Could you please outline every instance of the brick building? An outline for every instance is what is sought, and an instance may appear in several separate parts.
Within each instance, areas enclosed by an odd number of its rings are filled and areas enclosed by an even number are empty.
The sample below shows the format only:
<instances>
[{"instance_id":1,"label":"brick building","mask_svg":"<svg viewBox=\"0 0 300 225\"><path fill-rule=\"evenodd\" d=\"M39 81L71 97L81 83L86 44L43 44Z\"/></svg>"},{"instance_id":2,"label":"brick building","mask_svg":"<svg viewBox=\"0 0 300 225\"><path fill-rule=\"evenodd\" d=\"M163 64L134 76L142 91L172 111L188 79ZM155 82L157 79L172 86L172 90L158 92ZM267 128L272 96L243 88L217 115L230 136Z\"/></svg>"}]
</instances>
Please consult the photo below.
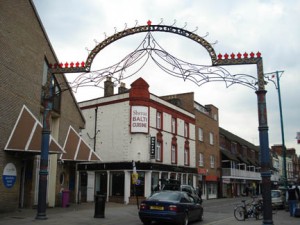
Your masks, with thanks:
<instances>
[{"instance_id":1,"label":"brick building","mask_svg":"<svg viewBox=\"0 0 300 225\"><path fill-rule=\"evenodd\" d=\"M219 135L218 108L212 105L207 105L203 106L194 100L194 93L182 93L184 94L179 94L164 96L162 98L194 114L196 122L195 121L196 145L196 156L195 154L196 167L198 171L198 183L201 187L203 192L203 196L202 197L206 199L217 198L219 189L220 177L220 162L219 139Z\"/></svg>"},{"instance_id":2,"label":"brick building","mask_svg":"<svg viewBox=\"0 0 300 225\"><path fill-rule=\"evenodd\" d=\"M259 147L254 145L249 142L230 132L220 127L220 148L221 156L222 178L222 197L234 197L244 195L257 194L261 194L261 179L259 157Z\"/></svg>"},{"instance_id":3,"label":"brick building","mask_svg":"<svg viewBox=\"0 0 300 225\"><path fill-rule=\"evenodd\" d=\"M31 207L37 204L39 172L39 157L41 150L42 115L44 110L42 103L42 88L45 84L48 67L48 63L54 63L58 61L38 16L32 1L28 0L17 1L3 0L0 5L0 125L0 212L12 211L20 207ZM54 103L50 121L51 125L51 130L49 154L47 206L54 206L59 204L59 193L66 189L70 190L70 197L73 202L74 197L76 179L75 174L75 162L77 158L67 158L64 164L61 159L65 158L62 154L67 151L74 151L70 145L70 130L73 135L73 140L79 140L78 131L85 126L85 121L73 95L70 90L63 91L60 87L60 83L66 84L66 78L62 75L56 75L54 79L54 87L56 94L53 99ZM77 149L88 148L84 143ZM84 157L80 160L91 160Z\"/></svg>"}]
</instances>

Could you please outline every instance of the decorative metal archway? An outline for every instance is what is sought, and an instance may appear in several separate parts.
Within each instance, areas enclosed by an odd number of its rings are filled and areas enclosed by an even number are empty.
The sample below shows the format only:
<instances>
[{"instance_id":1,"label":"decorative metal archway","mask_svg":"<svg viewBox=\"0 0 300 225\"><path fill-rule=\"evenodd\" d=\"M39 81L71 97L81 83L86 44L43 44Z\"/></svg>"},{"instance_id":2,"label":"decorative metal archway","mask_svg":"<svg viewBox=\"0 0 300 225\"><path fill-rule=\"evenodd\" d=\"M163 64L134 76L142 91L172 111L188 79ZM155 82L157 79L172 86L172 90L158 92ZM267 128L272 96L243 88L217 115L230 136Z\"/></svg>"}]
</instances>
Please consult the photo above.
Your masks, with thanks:
<instances>
[{"instance_id":1,"label":"decorative metal archway","mask_svg":"<svg viewBox=\"0 0 300 225\"><path fill-rule=\"evenodd\" d=\"M107 38L96 46L88 55L86 62L78 63L70 63L50 65L47 82L45 86L42 143L40 171L40 182L37 219L44 219L46 215L46 197L48 158L50 126L49 121L52 102L53 91L51 86L54 75L64 73L82 73L83 75L91 72L91 66L96 55L103 49L112 43L127 36L144 32L148 32L144 40L152 39L152 46L149 41L147 46L143 45L128 56L138 59L145 51L153 53L170 62L174 62L174 65L180 65L184 61L180 61L175 57L170 55L161 48L157 48L155 39L152 37L151 32L166 32L176 34L190 39L202 45L207 51L211 59L211 66L202 66L191 64L193 69L192 71L186 68L182 70L182 67L177 67L182 74L182 79L188 79L193 78L199 86L210 81L219 81L230 82L230 84L241 84L249 87L255 90L257 95L258 114L259 122L260 152L260 158L261 168L263 204L266 206L271 206L271 179L268 132L265 83L263 71L263 65L261 53L251 53L224 55L220 54L217 56L211 44L203 38L192 32L174 26L158 25L151 25L151 21L148 21L146 25L125 29ZM254 64L257 68L257 78L245 74L233 75L220 66L237 65L245 65L248 64ZM124 65L128 66L137 61L133 60L128 64L121 65L117 64L111 67L112 72L97 73L101 78L112 75L117 72L122 72L122 67L124 70ZM273 224L271 207L264 207L263 224ZM87 77L88 80L95 82L95 77ZM193 77L199 75L199 81ZM125 56L124 62L129 62ZM85 83L81 80L80 85ZM211 74L215 75L212 77L208 76ZM188 71L189 74L184 74ZM202 72L206 69L205 73Z\"/></svg>"}]
</instances>

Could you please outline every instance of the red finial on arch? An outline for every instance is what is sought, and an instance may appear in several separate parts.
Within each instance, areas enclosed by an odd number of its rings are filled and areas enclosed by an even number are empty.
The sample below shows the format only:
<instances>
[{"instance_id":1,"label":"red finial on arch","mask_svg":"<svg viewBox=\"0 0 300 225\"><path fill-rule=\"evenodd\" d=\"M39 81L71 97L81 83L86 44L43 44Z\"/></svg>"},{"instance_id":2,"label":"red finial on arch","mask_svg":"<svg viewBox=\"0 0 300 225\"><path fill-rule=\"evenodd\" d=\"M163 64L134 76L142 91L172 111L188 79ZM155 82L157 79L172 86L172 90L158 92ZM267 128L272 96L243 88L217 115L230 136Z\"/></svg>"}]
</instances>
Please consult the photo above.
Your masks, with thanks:
<instances>
[{"instance_id":1,"label":"red finial on arch","mask_svg":"<svg viewBox=\"0 0 300 225\"><path fill-rule=\"evenodd\" d=\"M151 26L151 22L152 24L151 20L148 20L147 23L148 26Z\"/></svg>"},{"instance_id":2,"label":"red finial on arch","mask_svg":"<svg viewBox=\"0 0 300 225\"><path fill-rule=\"evenodd\" d=\"M259 52L256 53L256 54L259 59L261 57L261 53Z\"/></svg>"},{"instance_id":3,"label":"red finial on arch","mask_svg":"<svg viewBox=\"0 0 300 225\"><path fill-rule=\"evenodd\" d=\"M218 55L218 59L222 59L222 54L220 52Z\"/></svg>"}]
</instances>

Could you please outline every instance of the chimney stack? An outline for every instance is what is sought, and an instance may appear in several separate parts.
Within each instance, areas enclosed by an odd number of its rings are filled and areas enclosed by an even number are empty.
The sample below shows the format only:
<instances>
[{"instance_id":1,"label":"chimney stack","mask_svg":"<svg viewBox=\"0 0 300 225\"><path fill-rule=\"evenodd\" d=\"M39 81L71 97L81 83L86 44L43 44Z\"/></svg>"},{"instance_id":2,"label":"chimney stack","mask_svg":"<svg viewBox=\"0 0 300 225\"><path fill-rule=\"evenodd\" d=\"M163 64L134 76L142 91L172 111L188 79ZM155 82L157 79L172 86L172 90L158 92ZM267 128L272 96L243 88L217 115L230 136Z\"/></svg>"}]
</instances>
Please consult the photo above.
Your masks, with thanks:
<instances>
[{"instance_id":1,"label":"chimney stack","mask_svg":"<svg viewBox=\"0 0 300 225\"><path fill-rule=\"evenodd\" d=\"M104 83L104 97L106 97L114 95L114 85L112 81L111 82L111 77L107 77L105 82Z\"/></svg>"},{"instance_id":2,"label":"chimney stack","mask_svg":"<svg viewBox=\"0 0 300 225\"><path fill-rule=\"evenodd\" d=\"M118 94L126 93L128 90L125 85L125 83L121 82L119 87L118 90Z\"/></svg>"}]
</instances>

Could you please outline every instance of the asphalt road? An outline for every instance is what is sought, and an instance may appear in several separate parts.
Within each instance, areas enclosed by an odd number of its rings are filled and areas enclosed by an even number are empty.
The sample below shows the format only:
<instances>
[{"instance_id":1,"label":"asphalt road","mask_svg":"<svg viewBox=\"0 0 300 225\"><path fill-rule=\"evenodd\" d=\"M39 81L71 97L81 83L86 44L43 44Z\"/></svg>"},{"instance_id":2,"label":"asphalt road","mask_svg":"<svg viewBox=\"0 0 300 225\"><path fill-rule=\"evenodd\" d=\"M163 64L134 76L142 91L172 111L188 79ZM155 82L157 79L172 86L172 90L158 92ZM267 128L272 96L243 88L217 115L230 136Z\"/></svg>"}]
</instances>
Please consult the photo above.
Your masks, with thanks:
<instances>
[{"instance_id":1,"label":"asphalt road","mask_svg":"<svg viewBox=\"0 0 300 225\"><path fill-rule=\"evenodd\" d=\"M47 220L35 220L36 210L32 209L24 209L14 213L4 214L0 214L0 225L27 225L31 224L40 225L40 224L49 225L94 225L142 225L142 224L138 216L138 210L136 205L127 205L112 203L107 203L105 210L105 218L94 218L94 203L84 203L77 205L72 205L67 208L55 208L47 209ZM234 207L241 202L242 198L235 198L233 199L224 199L204 200L203 204L204 208L204 220L192 223L189 224L194 225L233 225L237 224L254 225L263 224L263 220L256 220L252 218L245 221L238 221L234 218L233 213ZM280 209L273 217L273 224L284 225L296 225L300 224L300 218L290 217L288 212Z\"/></svg>"}]
</instances>

